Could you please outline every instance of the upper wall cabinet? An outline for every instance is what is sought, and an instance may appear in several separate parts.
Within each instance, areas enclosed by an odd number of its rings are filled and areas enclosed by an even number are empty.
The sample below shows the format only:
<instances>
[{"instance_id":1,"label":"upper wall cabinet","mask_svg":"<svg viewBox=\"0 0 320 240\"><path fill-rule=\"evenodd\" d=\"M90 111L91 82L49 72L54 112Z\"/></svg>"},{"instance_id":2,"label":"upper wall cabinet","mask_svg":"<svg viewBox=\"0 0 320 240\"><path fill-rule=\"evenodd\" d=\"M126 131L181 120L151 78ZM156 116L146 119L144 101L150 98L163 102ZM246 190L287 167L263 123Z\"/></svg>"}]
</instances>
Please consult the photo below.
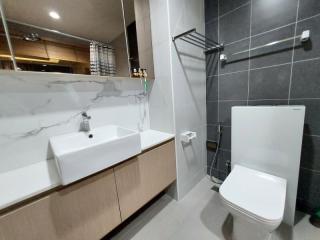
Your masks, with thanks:
<instances>
[{"instance_id":1,"label":"upper wall cabinet","mask_svg":"<svg viewBox=\"0 0 320 240\"><path fill-rule=\"evenodd\" d=\"M150 28L145 26L144 20L149 12L148 0L76 0L71 1L59 0L2 0L2 21L0 27L0 54L1 68L28 71L57 72L94 75L124 77L132 76L134 68L145 68L153 78L153 70L151 34ZM10 41L12 46L12 51L10 52ZM149 48L152 53L146 53ZM148 20L150 25L150 18L148 14ZM7 25L8 32L4 26Z\"/></svg>"},{"instance_id":2,"label":"upper wall cabinet","mask_svg":"<svg viewBox=\"0 0 320 240\"><path fill-rule=\"evenodd\" d=\"M154 79L154 71L153 58L152 43L151 28L150 13L149 0L123 0L125 21L126 25L128 39L129 59L130 64L132 73L136 69L145 69L148 75L147 78Z\"/></svg>"}]
</instances>

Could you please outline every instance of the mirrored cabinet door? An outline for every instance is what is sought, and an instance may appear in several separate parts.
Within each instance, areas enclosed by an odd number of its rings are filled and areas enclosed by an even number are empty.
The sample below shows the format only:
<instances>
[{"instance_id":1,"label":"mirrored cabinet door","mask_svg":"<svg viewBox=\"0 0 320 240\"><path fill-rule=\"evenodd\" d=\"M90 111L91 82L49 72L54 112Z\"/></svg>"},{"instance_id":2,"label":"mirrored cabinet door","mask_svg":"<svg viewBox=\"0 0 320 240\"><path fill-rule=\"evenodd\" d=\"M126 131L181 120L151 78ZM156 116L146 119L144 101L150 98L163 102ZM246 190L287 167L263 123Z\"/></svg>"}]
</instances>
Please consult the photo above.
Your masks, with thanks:
<instances>
[{"instance_id":1,"label":"mirrored cabinet door","mask_svg":"<svg viewBox=\"0 0 320 240\"><path fill-rule=\"evenodd\" d=\"M0 28L0 53L1 69L13 69L16 62L16 70L29 71L54 72L121 77L140 77L135 74L141 68L145 69L148 74L148 78L154 78L149 8L149 0L41 0L0 0L2 4L2 16ZM11 43L15 61L13 62L8 43ZM6 35L4 23L8 30ZM5 36L9 36L9 41Z\"/></svg>"},{"instance_id":2,"label":"mirrored cabinet door","mask_svg":"<svg viewBox=\"0 0 320 240\"><path fill-rule=\"evenodd\" d=\"M130 77L130 64L128 55L126 35L126 29L124 23L122 1L118 0L73 0L69 1L61 0L2 0L2 8L6 22L18 70L29 71L55 72L123 77ZM0 31L1 36L0 51L1 69L13 69L10 52L7 43L5 30L1 20Z\"/></svg>"},{"instance_id":3,"label":"mirrored cabinet door","mask_svg":"<svg viewBox=\"0 0 320 240\"><path fill-rule=\"evenodd\" d=\"M147 78L154 79L153 53L152 48L151 28L150 13L149 0L123 0L125 20L126 27L128 39L129 58L131 73L132 76L134 76L134 70L142 69L146 70L147 74Z\"/></svg>"}]
</instances>

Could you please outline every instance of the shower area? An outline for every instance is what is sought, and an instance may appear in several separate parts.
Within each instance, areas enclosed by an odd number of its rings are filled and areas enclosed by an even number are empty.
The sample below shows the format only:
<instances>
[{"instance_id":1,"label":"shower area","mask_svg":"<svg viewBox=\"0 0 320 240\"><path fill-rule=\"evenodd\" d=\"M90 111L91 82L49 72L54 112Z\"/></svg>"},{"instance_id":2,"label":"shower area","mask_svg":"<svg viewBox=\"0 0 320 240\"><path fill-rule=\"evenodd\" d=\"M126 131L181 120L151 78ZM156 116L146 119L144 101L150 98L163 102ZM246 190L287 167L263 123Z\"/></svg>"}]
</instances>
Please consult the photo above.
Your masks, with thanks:
<instances>
[{"instance_id":1,"label":"shower area","mask_svg":"<svg viewBox=\"0 0 320 240\"><path fill-rule=\"evenodd\" d=\"M320 24L319 5L317 1L286 0L274 1L257 0L253 1L241 0L237 1L225 0L205 0L205 37L219 43L221 47L214 52L206 55L207 121L207 174L213 176L221 181L225 179L230 169L231 151L231 107L236 106L284 105L306 105L306 114L300 170L297 209L310 213L318 206L320 201L319 188L320 179L319 156L320 129L317 121L319 113L320 104L318 82L320 58L320 36L318 31Z\"/></svg>"}]
</instances>

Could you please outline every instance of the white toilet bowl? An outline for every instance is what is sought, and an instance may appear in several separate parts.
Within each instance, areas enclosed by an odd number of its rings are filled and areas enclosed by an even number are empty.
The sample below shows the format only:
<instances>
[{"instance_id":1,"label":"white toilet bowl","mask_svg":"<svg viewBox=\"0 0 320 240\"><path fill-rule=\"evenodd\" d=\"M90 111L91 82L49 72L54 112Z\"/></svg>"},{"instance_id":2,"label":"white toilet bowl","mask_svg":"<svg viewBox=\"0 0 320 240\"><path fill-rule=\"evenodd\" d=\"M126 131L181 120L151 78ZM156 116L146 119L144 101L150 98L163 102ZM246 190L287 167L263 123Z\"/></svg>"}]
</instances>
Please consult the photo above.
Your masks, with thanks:
<instances>
[{"instance_id":1,"label":"white toilet bowl","mask_svg":"<svg viewBox=\"0 0 320 240\"><path fill-rule=\"evenodd\" d=\"M281 224L284 214L286 194L286 188L287 182L285 179L268 174L248 168L236 164L233 169L220 188L220 196L223 204L226 208L234 217L239 218L247 222L255 224L260 228L270 233L276 229Z\"/></svg>"}]
</instances>

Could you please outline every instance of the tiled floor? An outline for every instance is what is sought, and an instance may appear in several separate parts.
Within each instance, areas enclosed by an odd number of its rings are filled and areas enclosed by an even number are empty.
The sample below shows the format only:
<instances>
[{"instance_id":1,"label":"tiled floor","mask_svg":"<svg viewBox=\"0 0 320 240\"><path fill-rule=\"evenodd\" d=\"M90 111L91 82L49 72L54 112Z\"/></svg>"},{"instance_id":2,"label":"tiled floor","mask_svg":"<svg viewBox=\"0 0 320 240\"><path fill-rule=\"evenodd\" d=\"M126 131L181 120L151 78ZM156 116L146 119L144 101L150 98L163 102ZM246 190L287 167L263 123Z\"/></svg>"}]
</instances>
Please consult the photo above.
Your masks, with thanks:
<instances>
[{"instance_id":1,"label":"tiled floor","mask_svg":"<svg viewBox=\"0 0 320 240\"><path fill-rule=\"evenodd\" d=\"M165 195L163 196L148 208L115 236L111 240L127 240L131 239L136 240L190 240L219 240L230 240L230 234L232 227L232 218L228 217L228 214L221 205L218 193L212 190L212 183L205 177L185 198L178 202ZM309 224L308 220L308 216L298 213L300 218L293 230L289 227L283 226L272 236L272 240L320 240L320 230Z\"/></svg>"}]
</instances>

